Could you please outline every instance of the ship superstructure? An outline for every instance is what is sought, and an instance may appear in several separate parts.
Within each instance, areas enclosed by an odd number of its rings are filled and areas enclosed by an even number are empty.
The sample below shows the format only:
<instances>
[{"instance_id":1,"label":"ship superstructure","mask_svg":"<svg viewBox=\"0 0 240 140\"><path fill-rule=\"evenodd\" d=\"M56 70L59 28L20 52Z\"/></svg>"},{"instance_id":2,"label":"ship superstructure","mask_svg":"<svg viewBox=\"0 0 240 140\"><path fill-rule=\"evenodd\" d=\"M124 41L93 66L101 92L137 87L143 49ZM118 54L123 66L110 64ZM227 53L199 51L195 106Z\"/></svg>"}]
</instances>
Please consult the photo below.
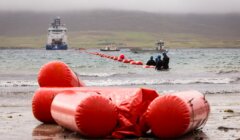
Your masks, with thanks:
<instances>
[{"instance_id":1,"label":"ship superstructure","mask_svg":"<svg viewBox=\"0 0 240 140\"><path fill-rule=\"evenodd\" d=\"M61 20L60 17L56 17L58 18L55 18L53 23L51 23L50 27L48 29L48 35L46 47L47 50L66 50L68 48L67 37L67 29L64 24L61 24Z\"/></svg>"}]
</instances>

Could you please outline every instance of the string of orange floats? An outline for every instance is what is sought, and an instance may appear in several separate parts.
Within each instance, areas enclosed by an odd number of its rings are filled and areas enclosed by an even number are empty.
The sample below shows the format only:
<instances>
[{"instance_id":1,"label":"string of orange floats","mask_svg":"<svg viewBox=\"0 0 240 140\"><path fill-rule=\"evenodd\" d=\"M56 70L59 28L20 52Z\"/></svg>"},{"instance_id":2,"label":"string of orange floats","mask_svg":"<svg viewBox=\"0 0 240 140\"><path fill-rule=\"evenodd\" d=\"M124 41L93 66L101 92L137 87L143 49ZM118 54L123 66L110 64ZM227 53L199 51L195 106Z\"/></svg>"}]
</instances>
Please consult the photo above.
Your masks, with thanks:
<instances>
[{"instance_id":1,"label":"string of orange floats","mask_svg":"<svg viewBox=\"0 0 240 140\"><path fill-rule=\"evenodd\" d=\"M155 66L143 65L145 64L141 61L136 61L132 59L127 59L124 54L120 54L119 56L113 56L97 52L87 52L86 50L86 53L102 57L102 58L106 58L114 60L120 62L124 63L128 64L126 63L133 65L138 65L143 67L144 68L155 68Z\"/></svg>"}]
</instances>

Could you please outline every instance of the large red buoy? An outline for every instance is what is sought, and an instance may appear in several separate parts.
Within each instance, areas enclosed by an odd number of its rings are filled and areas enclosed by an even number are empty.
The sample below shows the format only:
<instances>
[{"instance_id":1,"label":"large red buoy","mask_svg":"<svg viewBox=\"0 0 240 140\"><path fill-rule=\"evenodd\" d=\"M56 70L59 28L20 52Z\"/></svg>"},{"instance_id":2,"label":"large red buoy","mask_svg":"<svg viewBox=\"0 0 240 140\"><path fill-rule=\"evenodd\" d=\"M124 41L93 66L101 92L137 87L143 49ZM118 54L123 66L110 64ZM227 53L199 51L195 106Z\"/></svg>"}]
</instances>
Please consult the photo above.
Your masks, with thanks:
<instances>
[{"instance_id":1,"label":"large red buoy","mask_svg":"<svg viewBox=\"0 0 240 140\"><path fill-rule=\"evenodd\" d=\"M150 89L138 88L129 88L109 87L77 87L73 88L41 88L38 90L42 93L42 97L43 96L49 97L48 98L45 102L48 102L47 106L43 106L42 104L44 104L44 99L43 99L36 98L42 102L35 101L38 105L39 109L35 109L35 112L39 112L40 115L43 116L46 114L51 117L50 109L49 109L53 99L51 95L57 95L60 93L68 91L81 92L82 94L90 92L95 92L104 97L111 100L118 108L118 118L119 124L116 128L112 134L112 137L117 138L123 138L129 136L140 136L145 133L148 129L144 115L148 107L152 100L158 97L158 93L154 90ZM45 93L52 93L50 94L44 94ZM45 108L41 108L42 106ZM71 105L71 102L67 102L70 103Z\"/></svg>"},{"instance_id":2,"label":"large red buoy","mask_svg":"<svg viewBox=\"0 0 240 140\"><path fill-rule=\"evenodd\" d=\"M148 117L146 117L148 124L152 130L153 134L160 138L172 138L180 136L188 132L198 128L206 123L210 111L210 107L208 103L203 94L200 93L196 91L185 91L163 96L161 96L153 100L151 104L149 106L146 115Z\"/></svg>"},{"instance_id":3,"label":"large red buoy","mask_svg":"<svg viewBox=\"0 0 240 140\"><path fill-rule=\"evenodd\" d=\"M84 83L78 79L77 75L64 63L60 61L52 61L42 66L38 75L38 82L40 87L77 87L84 86Z\"/></svg>"},{"instance_id":4,"label":"large red buoy","mask_svg":"<svg viewBox=\"0 0 240 140\"><path fill-rule=\"evenodd\" d=\"M78 88L44 88L42 87L35 91L34 95L32 99L32 111L35 118L40 121L44 123L55 123L54 119L53 119L51 114L50 111L51 105L53 100L57 94L63 91L69 90L71 91Z\"/></svg>"},{"instance_id":5,"label":"large red buoy","mask_svg":"<svg viewBox=\"0 0 240 140\"><path fill-rule=\"evenodd\" d=\"M158 95L158 94L155 90L142 88L127 88L107 87L82 87L77 89L79 90L77 91L84 92L96 92L103 96L112 100L112 102L116 104L118 108L119 115L119 124L118 126L112 134L113 138L124 138L130 136L142 136L148 129L144 115L148 107L152 100L159 96Z\"/></svg>"},{"instance_id":6,"label":"large red buoy","mask_svg":"<svg viewBox=\"0 0 240 140\"><path fill-rule=\"evenodd\" d=\"M50 109L52 101L57 93L57 89L52 90L49 88L46 89L46 90L43 88L37 89L33 97L32 102L32 111L35 118L40 121L46 123L53 123L55 122L50 112Z\"/></svg>"},{"instance_id":7,"label":"large red buoy","mask_svg":"<svg viewBox=\"0 0 240 140\"><path fill-rule=\"evenodd\" d=\"M51 106L51 113L54 119L58 124L67 128L71 130L80 132L82 135L93 138L103 138L110 135L112 131L113 131L117 124L118 113L117 112L117 108L112 102L112 101L102 96L95 92L84 92L84 93L72 91L65 91L57 95L54 99Z\"/></svg>"}]
</instances>

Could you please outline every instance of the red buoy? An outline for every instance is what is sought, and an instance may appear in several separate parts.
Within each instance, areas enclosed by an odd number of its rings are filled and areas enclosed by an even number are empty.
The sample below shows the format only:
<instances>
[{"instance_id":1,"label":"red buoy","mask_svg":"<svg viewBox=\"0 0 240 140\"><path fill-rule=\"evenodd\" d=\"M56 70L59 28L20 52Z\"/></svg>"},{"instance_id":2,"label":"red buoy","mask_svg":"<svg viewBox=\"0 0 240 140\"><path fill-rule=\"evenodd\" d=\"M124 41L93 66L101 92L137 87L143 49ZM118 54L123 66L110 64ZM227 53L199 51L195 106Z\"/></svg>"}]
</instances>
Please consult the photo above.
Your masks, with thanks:
<instances>
[{"instance_id":1,"label":"red buoy","mask_svg":"<svg viewBox=\"0 0 240 140\"><path fill-rule=\"evenodd\" d=\"M160 138L173 138L178 137L186 133L198 128L206 123L210 111L210 107L208 103L203 94L200 93L196 91L185 91L163 96L161 96L153 100L151 104L149 106L146 115L147 121L154 135L155 135Z\"/></svg>"},{"instance_id":2,"label":"red buoy","mask_svg":"<svg viewBox=\"0 0 240 140\"><path fill-rule=\"evenodd\" d=\"M135 64L138 65L142 65L144 64L140 61L136 61Z\"/></svg>"},{"instance_id":3,"label":"red buoy","mask_svg":"<svg viewBox=\"0 0 240 140\"><path fill-rule=\"evenodd\" d=\"M48 88L46 90L43 88L39 88L41 89L36 90L32 100L32 111L35 118L40 121L46 123L55 123L54 118L53 120L52 116L50 112L50 109L52 101L57 93L58 93L58 90L56 89L50 90L52 89Z\"/></svg>"},{"instance_id":4,"label":"red buoy","mask_svg":"<svg viewBox=\"0 0 240 140\"><path fill-rule=\"evenodd\" d=\"M125 57L124 54L120 54L119 58L122 59L126 58Z\"/></svg>"},{"instance_id":5,"label":"red buoy","mask_svg":"<svg viewBox=\"0 0 240 140\"><path fill-rule=\"evenodd\" d=\"M81 81L80 81L75 73L64 63L60 61L52 61L42 66L39 72L38 77L38 82L40 87L78 87L86 85Z\"/></svg>"},{"instance_id":6,"label":"red buoy","mask_svg":"<svg viewBox=\"0 0 240 140\"><path fill-rule=\"evenodd\" d=\"M69 91L65 91L57 95L54 99L51 106L51 113L54 119L58 124L67 128L74 131L78 131L81 134L87 137L94 138L103 138L110 135L116 126L118 117L117 108L112 102L112 101L102 96L95 92L87 92L81 93L83 92Z\"/></svg>"},{"instance_id":7,"label":"red buoy","mask_svg":"<svg viewBox=\"0 0 240 140\"><path fill-rule=\"evenodd\" d=\"M118 60L118 57L116 56L115 55L113 59L115 60Z\"/></svg>"},{"instance_id":8,"label":"red buoy","mask_svg":"<svg viewBox=\"0 0 240 140\"><path fill-rule=\"evenodd\" d=\"M150 89L138 88L131 88L109 87L76 87L74 88L40 88L39 90L42 94L42 96L46 96L47 100L42 98L36 98L42 102L37 101L33 101L39 107L32 112L38 112L42 116L46 115L46 114L52 118L49 109L52 102L54 96L56 98L59 93L65 93L65 94L73 92L80 92L83 94L91 92L95 92L107 99L111 100L118 108L118 121L119 125L117 126L112 134L112 137L117 138L122 138L130 136L140 136L146 132L150 128L146 124L146 120L144 115L148 107L152 100L158 97L158 93L154 90ZM69 99L70 100L65 102L70 105L71 105L73 101ZM47 105L42 105L47 101ZM63 95L66 96L68 95Z\"/></svg>"},{"instance_id":9,"label":"red buoy","mask_svg":"<svg viewBox=\"0 0 240 140\"><path fill-rule=\"evenodd\" d=\"M155 66L149 65L143 65L143 68L155 68Z\"/></svg>"},{"instance_id":10,"label":"red buoy","mask_svg":"<svg viewBox=\"0 0 240 140\"><path fill-rule=\"evenodd\" d=\"M120 58L119 59L118 57L118 61L121 62L124 60Z\"/></svg>"},{"instance_id":11,"label":"red buoy","mask_svg":"<svg viewBox=\"0 0 240 140\"><path fill-rule=\"evenodd\" d=\"M143 65L143 68L150 68L150 66L148 65Z\"/></svg>"},{"instance_id":12,"label":"red buoy","mask_svg":"<svg viewBox=\"0 0 240 140\"><path fill-rule=\"evenodd\" d=\"M125 63L129 63L131 62L127 59L125 59L121 62Z\"/></svg>"},{"instance_id":13,"label":"red buoy","mask_svg":"<svg viewBox=\"0 0 240 140\"><path fill-rule=\"evenodd\" d=\"M130 64L135 65L136 65L136 61L131 61Z\"/></svg>"}]
</instances>

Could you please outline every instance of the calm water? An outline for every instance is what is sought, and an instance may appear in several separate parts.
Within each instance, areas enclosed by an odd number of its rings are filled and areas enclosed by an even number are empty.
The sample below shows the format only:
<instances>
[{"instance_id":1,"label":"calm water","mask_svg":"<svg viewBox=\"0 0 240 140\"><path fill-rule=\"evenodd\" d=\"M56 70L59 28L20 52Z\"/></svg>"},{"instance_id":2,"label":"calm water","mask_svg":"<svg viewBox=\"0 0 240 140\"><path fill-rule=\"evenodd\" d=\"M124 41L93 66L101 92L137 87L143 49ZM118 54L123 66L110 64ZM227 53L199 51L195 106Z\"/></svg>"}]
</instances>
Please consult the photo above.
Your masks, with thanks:
<instances>
[{"instance_id":1,"label":"calm water","mask_svg":"<svg viewBox=\"0 0 240 140\"><path fill-rule=\"evenodd\" d=\"M61 60L70 66L73 70L79 74L79 78L85 82L89 86L117 86L146 87L153 88L160 92L168 92L194 89L206 93L229 93L236 92L240 93L240 49L171 49L168 54L170 58L170 71L156 71L153 69L142 68L142 66L138 66L126 64L86 53L78 50L57 51L35 50L28 49L30 50L0 50L0 98L6 98L6 96L18 96L18 98L26 98L31 93L38 88L37 79L37 73L42 65L52 60ZM127 57L136 60L143 61L145 64L151 55L155 57L159 54L153 53L135 54L130 52L128 49L124 49L119 52L101 52L106 54L119 56L118 55L123 54ZM100 52L97 50L93 49L88 52Z\"/></svg>"}]
</instances>

